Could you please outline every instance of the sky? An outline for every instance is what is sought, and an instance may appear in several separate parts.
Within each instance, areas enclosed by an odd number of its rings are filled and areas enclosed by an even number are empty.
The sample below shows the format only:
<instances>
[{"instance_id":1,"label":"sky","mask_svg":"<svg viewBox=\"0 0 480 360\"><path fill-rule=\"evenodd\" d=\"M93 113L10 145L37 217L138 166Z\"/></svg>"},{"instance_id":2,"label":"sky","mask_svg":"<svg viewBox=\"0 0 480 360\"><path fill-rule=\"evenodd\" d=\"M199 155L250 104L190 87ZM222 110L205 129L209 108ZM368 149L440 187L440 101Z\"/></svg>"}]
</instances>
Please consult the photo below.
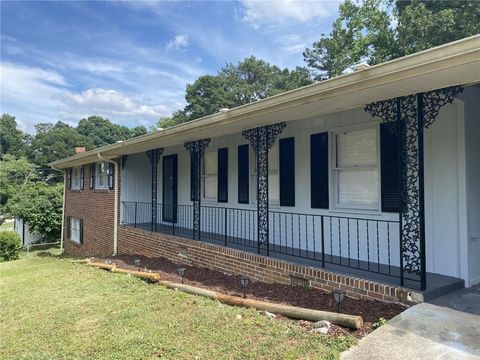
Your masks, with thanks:
<instances>
[{"instance_id":1,"label":"sky","mask_svg":"<svg viewBox=\"0 0 480 360\"><path fill-rule=\"evenodd\" d=\"M75 125L81 118L93 115L104 116L116 123L131 127L139 125L149 126L155 124L157 120L185 106L185 86L203 74L214 74L227 63L236 63L251 55L281 67L293 68L298 65L304 66L302 52L324 33L328 33L338 13L338 1L311 1L297 2L289 0L267 1L242 0L238 1L209 2L99 1L29 2L0 1L1 19L0 112L15 116L22 131L34 133L33 125L39 122L53 122L62 121Z\"/></svg>"}]
</instances>

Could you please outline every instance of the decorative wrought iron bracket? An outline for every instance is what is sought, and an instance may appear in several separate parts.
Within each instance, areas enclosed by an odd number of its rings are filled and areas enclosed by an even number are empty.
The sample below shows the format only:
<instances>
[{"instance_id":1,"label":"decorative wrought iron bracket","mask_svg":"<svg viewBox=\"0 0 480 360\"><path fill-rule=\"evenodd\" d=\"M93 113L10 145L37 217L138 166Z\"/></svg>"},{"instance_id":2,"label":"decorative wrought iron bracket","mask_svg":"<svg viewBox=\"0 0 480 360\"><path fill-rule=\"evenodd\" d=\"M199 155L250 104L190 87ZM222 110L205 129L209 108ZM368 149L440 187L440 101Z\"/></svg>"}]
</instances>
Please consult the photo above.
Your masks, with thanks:
<instances>
[{"instance_id":1,"label":"decorative wrought iron bracket","mask_svg":"<svg viewBox=\"0 0 480 360\"><path fill-rule=\"evenodd\" d=\"M162 154L163 154L164 149L162 148L154 149L146 152L148 158L149 158L151 166L151 231L157 231L157 215L158 193L157 189L158 189L157 185L158 181L158 163Z\"/></svg>"},{"instance_id":2,"label":"decorative wrought iron bracket","mask_svg":"<svg viewBox=\"0 0 480 360\"><path fill-rule=\"evenodd\" d=\"M184 146L185 148L190 154L193 165L194 176L192 176L193 184L192 183L193 191L193 239L200 239L201 225L201 163L205 150L211 142L210 138L205 139L197 140L185 143Z\"/></svg>"},{"instance_id":3,"label":"decorative wrought iron bracket","mask_svg":"<svg viewBox=\"0 0 480 360\"><path fill-rule=\"evenodd\" d=\"M273 124L246 130L241 133L250 143L256 155L257 179L257 234L258 254L262 249L266 249L267 255L269 254L269 206L268 171L268 152L273 146L277 137L283 130L286 126L285 122Z\"/></svg>"},{"instance_id":4,"label":"decorative wrought iron bracket","mask_svg":"<svg viewBox=\"0 0 480 360\"><path fill-rule=\"evenodd\" d=\"M365 106L365 111L374 117L379 117L383 123L390 124L390 130L398 133L399 139L400 187L401 194L400 221L400 275L402 286L405 280L412 280L412 274L419 281L421 290L426 289L425 242L424 177L424 129L432 125L437 118L440 108L448 103L452 103L456 96L464 90L461 86L456 86L372 103Z\"/></svg>"}]
</instances>

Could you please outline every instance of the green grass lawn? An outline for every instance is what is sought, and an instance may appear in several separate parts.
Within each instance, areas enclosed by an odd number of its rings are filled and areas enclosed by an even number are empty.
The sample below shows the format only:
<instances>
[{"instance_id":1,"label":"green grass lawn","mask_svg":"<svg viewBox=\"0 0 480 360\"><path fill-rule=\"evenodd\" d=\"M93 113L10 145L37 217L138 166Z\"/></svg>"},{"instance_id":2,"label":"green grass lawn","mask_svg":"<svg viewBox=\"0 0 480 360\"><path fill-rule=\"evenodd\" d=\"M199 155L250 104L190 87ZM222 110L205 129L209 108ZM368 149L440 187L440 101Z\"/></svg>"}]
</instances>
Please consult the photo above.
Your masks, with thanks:
<instances>
[{"instance_id":1,"label":"green grass lawn","mask_svg":"<svg viewBox=\"0 0 480 360\"><path fill-rule=\"evenodd\" d=\"M1 225L0 226L0 231L13 231L14 229L14 222L12 221L7 221L9 222L5 222Z\"/></svg>"},{"instance_id":2,"label":"green grass lawn","mask_svg":"<svg viewBox=\"0 0 480 360\"><path fill-rule=\"evenodd\" d=\"M34 252L24 256L19 260L0 264L0 359L242 359L334 359L355 341L349 337L334 337L307 333L292 321L270 319L261 313L250 309L230 307L211 300L171 290L124 275L110 273L55 257L37 257ZM241 320L236 319L237 315L243 315Z\"/></svg>"}]
</instances>

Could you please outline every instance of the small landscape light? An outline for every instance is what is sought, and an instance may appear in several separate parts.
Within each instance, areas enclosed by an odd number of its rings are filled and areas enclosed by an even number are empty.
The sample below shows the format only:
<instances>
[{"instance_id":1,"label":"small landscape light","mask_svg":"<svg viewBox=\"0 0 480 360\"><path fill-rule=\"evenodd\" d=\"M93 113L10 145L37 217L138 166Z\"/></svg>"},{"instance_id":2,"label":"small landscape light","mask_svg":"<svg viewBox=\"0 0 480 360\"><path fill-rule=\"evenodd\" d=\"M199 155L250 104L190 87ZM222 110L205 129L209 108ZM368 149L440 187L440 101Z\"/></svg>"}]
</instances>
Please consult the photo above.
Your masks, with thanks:
<instances>
[{"instance_id":1,"label":"small landscape light","mask_svg":"<svg viewBox=\"0 0 480 360\"><path fill-rule=\"evenodd\" d=\"M334 299L337 305L337 312L340 312L340 305L343 301L344 300L345 290L341 289L334 289L332 292Z\"/></svg>"},{"instance_id":2,"label":"small landscape light","mask_svg":"<svg viewBox=\"0 0 480 360\"><path fill-rule=\"evenodd\" d=\"M140 271L141 260L139 259L134 259L134 263L137 268L138 271Z\"/></svg>"},{"instance_id":3,"label":"small landscape light","mask_svg":"<svg viewBox=\"0 0 480 360\"><path fill-rule=\"evenodd\" d=\"M184 281L184 277L186 272L186 269L184 268L179 268L178 267L177 272L181 278L183 280L181 281L183 285Z\"/></svg>"},{"instance_id":4,"label":"small landscape light","mask_svg":"<svg viewBox=\"0 0 480 360\"><path fill-rule=\"evenodd\" d=\"M112 260L110 259L106 259L105 262L106 264L111 265L112 264Z\"/></svg>"},{"instance_id":5,"label":"small landscape light","mask_svg":"<svg viewBox=\"0 0 480 360\"><path fill-rule=\"evenodd\" d=\"M246 289L250 282L250 279L246 277L241 277L240 280L241 284L243 288L243 298L246 298Z\"/></svg>"}]
</instances>

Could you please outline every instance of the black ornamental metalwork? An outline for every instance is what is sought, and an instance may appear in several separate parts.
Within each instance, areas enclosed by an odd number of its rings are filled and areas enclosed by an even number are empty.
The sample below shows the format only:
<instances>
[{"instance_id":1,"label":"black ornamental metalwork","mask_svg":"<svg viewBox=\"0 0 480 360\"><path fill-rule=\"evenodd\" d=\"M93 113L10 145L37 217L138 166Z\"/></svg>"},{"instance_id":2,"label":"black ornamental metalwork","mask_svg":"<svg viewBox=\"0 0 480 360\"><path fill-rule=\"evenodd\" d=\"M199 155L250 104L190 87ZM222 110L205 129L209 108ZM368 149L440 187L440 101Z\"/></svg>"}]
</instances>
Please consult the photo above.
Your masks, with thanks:
<instances>
[{"instance_id":1,"label":"black ornamental metalwork","mask_svg":"<svg viewBox=\"0 0 480 360\"><path fill-rule=\"evenodd\" d=\"M266 250L267 256L269 253L269 200L268 177L268 155L269 151L273 146L277 137L283 130L286 126L286 123L283 122L246 130L241 133L250 143L255 153L256 158L257 194L257 231L258 253L261 253L262 248Z\"/></svg>"},{"instance_id":2,"label":"black ornamental metalwork","mask_svg":"<svg viewBox=\"0 0 480 360\"><path fill-rule=\"evenodd\" d=\"M158 163L162 154L163 154L164 149L162 148L154 149L146 152L151 164L151 231L157 231L157 218L158 190L157 192L158 186L157 187L158 179Z\"/></svg>"},{"instance_id":3,"label":"black ornamental metalwork","mask_svg":"<svg viewBox=\"0 0 480 360\"><path fill-rule=\"evenodd\" d=\"M193 182L192 187L193 215L193 239L200 239L201 225L201 166L202 158L206 149L210 143L212 139L208 138L207 139L195 140L184 144L185 149L190 153L192 164L192 170L194 171L194 175L191 178Z\"/></svg>"},{"instance_id":4,"label":"black ornamental metalwork","mask_svg":"<svg viewBox=\"0 0 480 360\"><path fill-rule=\"evenodd\" d=\"M373 116L381 118L382 122L389 124L390 131L398 132L399 140L399 151L398 151L400 167L399 171L401 199L400 214L400 279L403 287L405 280L420 282L421 291L426 288L425 231L424 170L424 129L432 125L437 117L441 107L452 102L459 93L463 91L463 87L456 86L368 104L364 109Z\"/></svg>"}]
</instances>

